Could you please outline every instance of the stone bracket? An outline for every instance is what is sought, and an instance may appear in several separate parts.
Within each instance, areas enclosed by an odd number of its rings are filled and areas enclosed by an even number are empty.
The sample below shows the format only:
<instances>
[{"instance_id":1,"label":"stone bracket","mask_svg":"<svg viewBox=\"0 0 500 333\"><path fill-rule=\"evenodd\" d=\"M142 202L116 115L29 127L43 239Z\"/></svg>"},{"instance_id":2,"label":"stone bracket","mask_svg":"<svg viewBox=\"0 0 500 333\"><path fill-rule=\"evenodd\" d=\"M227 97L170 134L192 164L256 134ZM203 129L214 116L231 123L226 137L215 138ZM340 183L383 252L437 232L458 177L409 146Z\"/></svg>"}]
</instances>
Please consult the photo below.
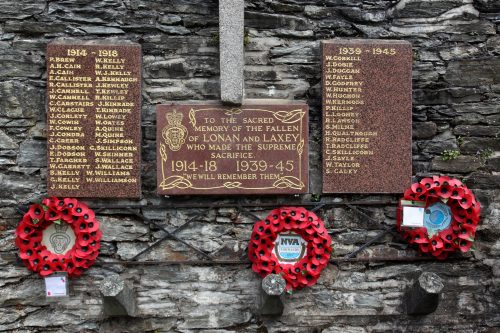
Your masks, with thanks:
<instances>
[{"instance_id":1,"label":"stone bracket","mask_svg":"<svg viewBox=\"0 0 500 333\"><path fill-rule=\"evenodd\" d=\"M429 272L423 272L415 282L412 287L409 288L405 295L405 305L407 314L412 315L425 315L434 312L438 307L440 295L444 286L442 279L437 274Z\"/></svg>"},{"instance_id":2,"label":"stone bracket","mask_svg":"<svg viewBox=\"0 0 500 333\"><path fill-rule=\"evenodd\" d=\"M116 275L108 278L101 284L100 289L103 299L104 314L110 317L123 316L127 316L134 317L136 314L136 299L134 290L130 282L123 279L120 276Z\"/></svg>"},{"instance_id":3,"label":"stone bracket","mask_svg":"<svg viewBox=\"0 0 500 333\"><path fill-rule=\"evenodd\" d=\"M284 310L284 306L282 300L282 296L285 290L286 286L286 282L282 276L277 274L268 274L262 281L260 292L260 310L259 312L261 316L281 316Z\"/></svg>"}]
</instances>

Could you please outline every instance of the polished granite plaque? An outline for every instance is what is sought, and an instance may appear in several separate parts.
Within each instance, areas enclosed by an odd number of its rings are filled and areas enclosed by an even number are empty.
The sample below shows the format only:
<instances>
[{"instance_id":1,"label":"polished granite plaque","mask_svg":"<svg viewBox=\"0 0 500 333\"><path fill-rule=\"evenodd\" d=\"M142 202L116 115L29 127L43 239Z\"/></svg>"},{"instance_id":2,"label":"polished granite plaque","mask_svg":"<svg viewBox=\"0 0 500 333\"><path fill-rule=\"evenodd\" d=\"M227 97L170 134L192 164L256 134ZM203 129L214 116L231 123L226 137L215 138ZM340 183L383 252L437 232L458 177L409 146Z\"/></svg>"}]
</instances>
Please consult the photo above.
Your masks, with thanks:
<instances>
[{"instance_id":1,"label":"polished granite plaque","mask_svg":"<svg viewBox=\"0 0 500 333\"><path fill-rule=\"evenodd\" d=\"M214 194L293 194L306 193L308 189L308 107L305 103L268 101L248 102L241 107L224 106L216 103L192 104L165 104L157 106L157 166L158 194L167 195Z\"/></svg>"},{"instance_id":2,"label":"polished granite plaque","mask_svg":"<svg viewBox=\"0 0 500 333\"><path fill-rule=\"evenodd\" d=\"M410 185L412 173L411 123L412 99L412 49L410 43L403 41L382 40L341 39L322 42L323 170L323 193L401 193Z\"/></svg>"},{"instance_id":3,"label":"polished granite plaque","mask_svg":"<svg viewBox=\"0 0 500 333\"><path fill-rule=\"evenodd\" d=\"M141 53L140 45L132 43L123 43L112 44L101 41L73 41L64 40L50 43L47 48L47 106L48 174L47 178L49 195L65 197L120 197L135 198L141 196L140 167L141 155L140 151L141 135L140 117Z\"/></svg>"}]
</instances>

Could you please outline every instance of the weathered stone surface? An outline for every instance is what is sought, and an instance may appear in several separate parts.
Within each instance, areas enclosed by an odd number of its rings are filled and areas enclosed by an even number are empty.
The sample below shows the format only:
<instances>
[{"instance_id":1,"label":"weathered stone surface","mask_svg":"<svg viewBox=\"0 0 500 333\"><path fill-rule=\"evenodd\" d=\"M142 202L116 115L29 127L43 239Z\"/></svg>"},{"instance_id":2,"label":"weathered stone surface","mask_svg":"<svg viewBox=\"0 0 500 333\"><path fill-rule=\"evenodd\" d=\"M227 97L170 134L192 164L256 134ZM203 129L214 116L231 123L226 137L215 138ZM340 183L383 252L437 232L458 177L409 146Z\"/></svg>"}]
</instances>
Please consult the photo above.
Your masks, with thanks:
<instances>
[{"instance_id":1,"label":"weathered stone surface","mask_svg":"<svg viewBox=\"0 0 500 333\"><path fill-rule=\"evenodd\" d=\"M415 139L425 139L432 138L437 132L437 125L433 122L414 122L413 124L412 133L412 137Z\"/></svg>"},{"instance_id":2,"label":"weathered stone surface","mask_svg":"<svg viewBox=\"0 0 500 333\"><path fill-rule=\"evenodd\" d=\"M47 165L46 153L47 145L45 141L31 140L26 140L20 144L19 151L18 161L18 165L24 167L46 167Z\"/></svg>"},{"instance_id":3,"label":"weathered stone surface","mask_svg":"<svg viewBox=\"0 0 500 333\"><path fill-rule=\"evenodd\" d=\"M5 81L0 83L0 116L13 119L22 118L30 118L42 115L44 112L44 93L39 88L17 81Z\"/></svg>"},{"instance_id":4,"label":"weathered stone surface","mask_svg":"<svg viewBox=\"0 0 500 333\"><path fill-rule=\"evenodd\" d=\"M245 0L245 87L247 97L305 99L310 107L310 193L301 198L285 196L164 198L156 195L155 104L171 100L216 100L220 99L219 71L218 0L96 0L24 1L0 0L0 199L0 331L25 333L42 332L72 333L171 332L215 333L252 332L344 332L349 333L404 332L412 333L493 332L500 325L498 284L500 247L499 211L500 163L497 152L483 160L477 150L496 149L494 129L500 127L500 87L498 70L500 1L494 0L361 0ZM216 260L244 260L254 218L245 209L263 219L274 206L308 202L309 198L330 202L362 200L393 203L356 206L372 219L344 206L325 206L318 211L333 238L334 257L347 255L383 231L378 221L394 226L397 195L332 196L321 194L321 127L320 40L338 37L403 39L413 43L413 120L414 124L413 175L423 177L439 173L463 178L483 205L474 256L459 255L454 260L404 262L417 254L390 233L357 255L377 262L343 262L327 265L317 285L284 296L284 314L278 319L258 318L260 278L245 261L241 264L168 265L171 260L206 260L202 255L176 240L167 239L137 259L156 263L107 264L128 259L166 235L163 231L121 208L98 211L104 234L98 263L70 283L70 299L51 304L44 300L43 281L16 261L14 229L21 217L17 205L47 197L45 158L45 48L55 37L72 37L91 40L109 36L140 43L143 48L142 115L142 200L88 200L90 206L128 205L171 231L191 220L175 235L209 253ZM437 311L423 318L409 318L403 311L403 294L420 272L434 272L442 277L446 286ZM108 275L117 273L128 276L138 294L138 315L133 318L106 318L99 288ZM460 149L460 158L444 163L440 156L444 149ZM180 207L184 205L226 205L231 207L213 209ZM262 207L236 208L235 201ZM399 261L380 261L387 256L397 256Z\"/></svg>"},{"instance_id":5,"label":"weathered stone surface","mask_svg":"<svg viewBox=\"0 0 500 333\"><path fill-rule=\"evenodd\" d=\"M307 20L302 18L288 15L272 14L260 12L246 11L245 14L245 27L249 27L261 29L268 29L287 28L299 30L306 30L308 25Z\"/></svg>"},{"instance_id":6,"label":"weathered stone surface","mask_svg":"<svg viewBox=\"0 0 500 333\"><path fill-rule=\"evenodd\" d=\"M10 137L2 130L0 130L0 150L11 149L16 149L19 147L18 146L11 137Z\"/></svg>"},{"instance_id":7,"label":"weathered stone surface","mask_svg":"<svg viewBox=\"0 0 500 333\"><path fill-rule=\"evenodd\" d=\"M496 151L500 151L500 141L498 138L468 137L464 137L463 142L460 147L462 152L468 154L476 154L480 155L482 151L487 150L491 150L492 152Z\"/></svg>"},{"instance_id":8,"label":"weathered stone surface","mask_svg":"<svg viewBox=\"0 0 500 333\"><path fill-rule=\"evenodd\" d=\"M34 0L31 0L19 2L14 2L7 0L2 0L0 3L0 19L4 20L7 19L24 19L29 17L33 15L40 14L44 11L45 3Z\"/></svg>"},{"instance_id":9,"label":"weathered stone surface","mask_svg":"<svg viewBox=\"0 0 500 333\"><path fill-rule=\"evenodd\" d=\"M463 125L459 125L454 128L454 134L458 136L466 136L493 137L499 135L500 131L500 127L490 126Z\"/></svg>"},{"instance_id":10,"label":"weathered stone surface","mask_svg":"<svg viewBox=\"0 0 500 333\"><path fill-rule=\"evenodd\" d=\"M482 166L481 160L477 157L471 156L459 156L455 159L446 161L440 156L433 159L431 167L433 171L439 171L445 173L459 173L461 174L473 172Z\"/></svg>"},{"instance_id":11,"label":"weathered stone surface","mask_svg":"<svg viewBox=\"0 0 500 333\"><path fill-rule=\"evenodd\" d=\"M491 59L471 60L458 61L450 62L447 68L444 78L448 83L458 86L466 87L470 87L484 85L488 85L500 83L500 59L496 58Z\"/></svg>"}]
</instances>

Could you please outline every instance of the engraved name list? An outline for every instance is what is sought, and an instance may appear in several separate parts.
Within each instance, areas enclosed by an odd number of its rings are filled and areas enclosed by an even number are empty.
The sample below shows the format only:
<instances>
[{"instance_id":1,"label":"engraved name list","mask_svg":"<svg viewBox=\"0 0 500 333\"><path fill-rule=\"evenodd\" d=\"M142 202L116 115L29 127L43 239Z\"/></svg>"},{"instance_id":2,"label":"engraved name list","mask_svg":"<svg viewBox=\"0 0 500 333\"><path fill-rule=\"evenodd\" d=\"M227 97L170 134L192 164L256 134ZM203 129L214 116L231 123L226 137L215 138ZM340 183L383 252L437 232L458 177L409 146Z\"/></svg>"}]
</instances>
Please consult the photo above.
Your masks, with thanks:
<instances>
[{"instance_id":1,"label":"engraved name list","mask_svg":"<svg viewBox=\"0 0 500 333\"><path fill-rule=\"evenodd\" d=\"M140 114L141 50L139 45L133 44L115 45L87 42L80 44L65 42L55 42L48 45L47 52L48 156L48 195L71 197L140 197Z\"/></svg>"}]
</instances>

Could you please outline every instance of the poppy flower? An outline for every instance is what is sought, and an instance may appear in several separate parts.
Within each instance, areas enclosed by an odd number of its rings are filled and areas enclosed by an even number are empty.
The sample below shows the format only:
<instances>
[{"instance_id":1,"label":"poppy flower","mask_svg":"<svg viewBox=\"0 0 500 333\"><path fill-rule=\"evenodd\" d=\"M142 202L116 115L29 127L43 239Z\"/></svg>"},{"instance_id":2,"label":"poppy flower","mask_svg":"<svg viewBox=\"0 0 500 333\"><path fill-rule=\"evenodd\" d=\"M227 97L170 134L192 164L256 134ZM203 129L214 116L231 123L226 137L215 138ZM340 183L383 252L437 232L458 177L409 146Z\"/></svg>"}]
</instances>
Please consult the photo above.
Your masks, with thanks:
<instances>
[{"instance_id":1,"label":"poppy flower","mask_svg":"<svg viewBox=\"0 0 500 333\"><path fill-rule=\"evenodd\" d=\"M472 226L477 226L479 222L479 218L478 216L474 216L470 215L472 216L466 216L466 218L461 222L465 225Z\"/></svg>"},{"instance_id":2,"label":"poppy flower","mask_svg":"<svg viewBox=\"0 0 500 333\"><path fill-rule=\"evenodd\" d=\"M456 248L455 245L455 241L451 243L444 243L443 249L441 249L445 252L455 252Z\"/></svg>"},{"instance_id":3,"label":"poppy flower","mask_svg":"<svg viewBox=\"0 0 500 333\"><path fill-rule=\"evenodd\" d=\"M449 252L446 252L441 248L430 252L430 254L438 259L444 259L448 256Z\"/></svg>"},{"instance_id":4,"label":"poppy flower","mask_svg":"<svg viewBox=\"0 0 500 333\"><path fill-rule=\"evenodd\" d=\"M476 230L476 226L472 225L467 225L463 224L461 227L461 228L458 233L457 237L461 239L464 239L472 241L474 240Z\"/></svg>"},{"instance_id":5,"label":"poppy flower","mask_svg":"<svg viewBox=\"0 0 500 333\"><path fill-rule=\"evenodd\" d=\"M324 267L328 264L330 258L329 254L321 254L323 255L318 254L314 254L314 259L313 257L312 262L319 262L320 265Z\"/></svg>"},{"instance_id":6,"label":"poppy flower","mask_svg":"<svg viewBox=\"0 0 500 333\"><path fill-rule=\"evenodd\" d=\"M98 253L98 249L100 248L100 240L94 240L88 244L90 251L96 254ZM89 256L91 257L94 255L92 254Z\"/></svg>"},{"instance_id":7,"label":"poppy flower","mask_svg":"<svg viewBox=\"0 0 500 333\"><path fill-rule=\"evenodd\" d=\"M43 262L42 261L39 255L36 255L32 257L25 261L27 268L32 271L36 271L39 269L39 265Z\"/></svg>"},{"instance_id":8,"label":"poppy flower","mask_svg":"<svg viewBox=\"0 0 500 333\"><path fill-rule=\"evenodd\" d=\"M79 233L77 238L76 239L76 243L81 246L87 246L94 241L96 241L90 235L90 233Z\"/></svg>"},{"instance_id":9,"label":"poppy flower","mask_svg":"<svg viewBox=\"0 0 500 333\"><path fill-rule=\"evenodd\" d=\"M265 237L265 230L269 228L265 223L264 221L258 221L254 226L253 230L253 234L260 236L257 238L259 239ZM84 219L85 223L86 222L88 221Z\"/></svg>"},{"instance_id":10,"label":"poppy flower","mask_svg":"<svg viewBox=\"0 0 500 333\"><path fill-rule=\"evenodd\" d=\"M298 209L294 218L295 220L295 228L299 228L298 229L305 227L308 222L308 212L304 209Z\"/></svg>"},{"instance_id":11,"label":"poppy flower","mask_svg":"<svg viewBox=\"0 0 500 333\"><path fill-rule=\"evenodd\" d=\"M78 202L78 203L75 207L71 208L72 214L76 216L83 216L86 214L88 214L88 210L89 210L87 206L81 202Z\"/></svg>"},{"instance_id":12,"label":"poppy flower","mask_svg":"<svg viewBox=\"0 0 500 333\"><path fill-rule=\"evenodd\" d=\"M463 188L457 188L451 187L451 193L450 198L452 199L459 200L464 196L464 192L465 193Z\"/></svg>"},{"instance_id":13,"label":"poppy flower","mask_svg":"<svg viewBox=\"0 0 500 333\"><path fill-rule=\"evenodd\" d=\"M269 262L265 261L257 263L256 261L252 266L252 270L264 277L268 275L272 270L273 269L269 264Z\"/></svg>"},{"instance_id":14,"label":"poppy flower","mask_svg":"<svg viewBox=\"0 0 500 333\"><path fill-rule=\"evenodd\" d=\"M69 208L73 208L74 207L78 204L78 200L74 198L65 198L64 201L65 206Z\"/></svg>"},{"instance_id":15,"label":"poppy flower","mask_svg":"<svg viewBox=\"0 0 500 333\"><path fill-rule=\"evenodd\" d=\"M315 275L311 274L312 273L307 271L298 277L298 282L303 286L310 286L314 285L317 281L319 277L319 275Z\"/></svg>"},{"instance_id":16,"label":"poppy flower","mask_svg":"<svg viewBox=\"0 0 500 333\"><path fill-rule=\"evenodd\" d=\"M53 274L53 266L46 262L42 266L41 264L41 269L39 273L42 277L45 277L50 275Z\"/></svg>"},{"instance_id":17,"label":"poppy flower","mask_svg":"<svg viewBox=\"0 0 500 333\"><path fill-rule=\"evenodd\" d=\"M412 242L419 244L427 243L429 242L427 234L427 230L424 228L419 228L414 230L413 238Z\"/></svg>"},{"instance_id":18,"label":"poppy flower","mask_svg":"<svg viewBox=\"0 0 500 333\"><path fill-rule=\"evenodd\" d=\"M470 209L472 210L472 214L479 216L480 214L480 203L478 202L473 198L472 203L472 207L468 209Z\"/></svg>"},{"instance_id":19,"label":"poppy flower","mask_svg":"<svg viewBox=\"0 0 500 333\"><path fill-rule=\"evenodd\" d=\"M439 197L443 199L449 199L453 192L452 191L452 187L448 185L444 185L439 188L438 193Z\"/></svg>"},{"instance_id":20,"label":"poppy flower","mask_svg":"<svg viewBox=\"0 0 500 333\"><path fill-rule=\"evenodd\" d=\"M430 250L430 246L428 242L424 243L422 243L418 244L418 249L419 247L420 252L425 253L429 253Z\"/></svg>"},{"instance_id":21,"label":"poppy flower","mask_svg":"<svg viewBox=\"0 0 500 333\"><path fill-rule=\"evenodd\" d=\"M41 204L34 204L32 206L31 204L27 214L33 221L35 225L37 223L34 221L39 221L43 219L45 214L45 212Z\"/></svg>"},{"instance_id":22,"label":"poppy flower","mask_svg":"<svg viewBox=\"0 0 500 333\"><path fill-rule=\"evenodd\" d=\"M27 248L25 249L20 251L19 256L20 258L24 260L28 260L34 258L38 256L36 252L33 248Z\"/></svg>"},{"instance_id":23,"label":"poppy flower","mask_svg":"<svg viewBox=\"0 0 500 333\"><path fill-rule=\"evenodd\" d=\"M83 220L83 217L76 217L76 219L73 219L72 225L73 225L75 229L79 232L90 232L88 227L88 223Z\"/></svg>"},{"instance_id":24,"label":"poppy flower","mask_svg":"<svg viewBox=\"0 0 500 333\"><path fill-rule=\"evenodd\" d=\"M448 186L450 185L450 181L453 179L447 176L440 176L439 178L439 182L440 182L442 186Z\"/></svg>"},{"instance_id":25,"label":"poppy flower","mask_svg":"<svg viewBox=\"0 0 500 333\"><path fill-rule=\"evenodd\" d=\"M25 240L29 240L30 238L37 230L36 228L26 223L20 223L16 229L16 235L20 238Z\"/></svg>"},{"instance_id":26,"label":"poppy flower","mask_svg":"<svg viewBox=\"0 0 500 333\"><path fill-rule=\"evenodd\" d=\"M410 188L411 189L407 189L404 193L404 199L409 200L417 200L417 194Z\"/></svg>"},{"instance_id":27,"label":"poppy flower","mask_svg":"<svg viewBox=\"0 0 500 333\"><path fill-rule=\"evenodd\" d=\"M469 194L470 195L465 195L459 199L458 200L459 205L464 209L470 209L468 208L472 207L473 201L473 196Z\"/></svg>"},{"instance_id":28,"label":"poppy flower","mask_svg":"<svg viewBox=\"0 0 500 333\"><path fill-rule=\"evenodd\" d=\"M431 178L425 178L419 183L421 184L428 190L436 186L433 179Z\"/></svg>"},{"instance_id":29,"label":"poppy flower","mask_svg":"<svg viewBox=\"0 0 500 333\"><path fill-rule=\"evenodd\" d=\"M51 207L49 207L45 213L45 220L50 221L55 221L60 219L61 217L61 212Z\"/></svg>"},{"instance_id":30,"label":"poppy flower","mask_svg":"<svg viewBox=\"0 0 500 333\"><path fill-rule=\"evenodd\" d=\"M72 211L67 207L64 208L64 209L60 211L61 215L61 220L62 220L68 223L73 223L74 220L73 219Z\"/></svg>"},{"instance_id":31,"label":"poppy flower","mask_svg":"<svg viewBox=\"0 0 500 333\"><path fill-rule=\"evenodd\" d=\"M444 247L443 242L443 240L437 235L436 235L431 238L430 239L429 245L433 252L443 248Z\"/></svg>"},{"instance_id":32,"label":"poppy flower","mask_svg":"<svg viewBox=\"0 0 500 333\"><path fill-rule=\"evenodd\" d=\"M446 243L453 243L453 242L456 237L452 229L448 228L439 232L439 237Z\"/></svg>"},{"instance_id":33,"label":"poppy flower","mask_svg":"<svg viewBox=\"0 0 500 333\"><path fill-rule=\"evenodd\" d=\"M44 205L48 207L51 207L55 205L55 202L59 199L56 197L50 197L48 198L44 198L42 201L42 205Z\"/></svg>"},{"instance_id":34,"label":"poppy flower","mask_svg":"<svg viewBox=\"0 0 500 333\"><path fill-rule=\"evenodd\" d=\"M418 196L425 194L427 192L427 188L423 184L419 183L414 183L413 185L412 183L411 189L413 192L414 193Z\"/></svg>"},{"instance_id":35,"label":"poppy flower","mask_svg":"<svg viewBox=\"0 0 500 333\"><path fill-rule=\"evenodd\" d=\"M322 268L321 265L318 265L310 261L306 263L306 272L311 275L315 276L319 276Z\"/></svg>"},{"instance_id":36,"label":"poppy flower","mask_svg":"<svg viewBox=\"0 0 500 333\"><path fill-rule=\"evenodd\" d=\"M59 211L63 210L66 207L64 199L55 199L52 205L53 208Z\"/></svg>"},{"instance_id":37,"label":"poppy flower","mask_svg":"<svg viewBox=\"0 0 500 333\"><path fill-rule=\"evenodd\" d=\"M465 252L469 251L473 244L474 243L470 241L465 239L459 239L457 244L460 250L460 251Z\"/></svg>"},{"instance_id":38,"label":"poppy flower","mask_svg":"<svg viewBox=\"0 0 500 333\"><path fill-rule=\"evenodd\" d=\"M462 188L464 187L463 183L459 180L455 178L453 179L449 179L448 182L450 186L457 188Z\"/></svg>"}]
</instances>

